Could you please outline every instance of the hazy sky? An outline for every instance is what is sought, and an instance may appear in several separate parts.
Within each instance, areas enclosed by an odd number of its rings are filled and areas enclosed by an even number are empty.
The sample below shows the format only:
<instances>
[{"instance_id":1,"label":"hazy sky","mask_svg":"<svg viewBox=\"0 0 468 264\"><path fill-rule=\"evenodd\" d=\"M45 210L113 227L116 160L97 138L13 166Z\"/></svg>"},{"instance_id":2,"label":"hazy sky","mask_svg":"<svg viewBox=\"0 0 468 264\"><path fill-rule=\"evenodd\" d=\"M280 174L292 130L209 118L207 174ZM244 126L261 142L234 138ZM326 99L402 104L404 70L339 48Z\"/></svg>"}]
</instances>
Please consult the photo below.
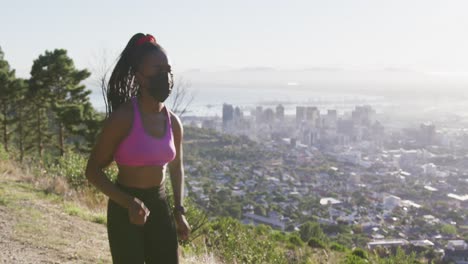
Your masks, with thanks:
<instances>
[{"instance_id":1,"label":"hazy sky","mask_svg":"<svg viewBox=\"0 0 468 264\"><path fill-rule=\"evenodd\" d=\"M97 63L95 56L106 50L111 60L122 50L132 35L137 32L152 33L168 52L175 71L182 72L193 69L221 70L250 67L270 67L282 69L352 69L425 72L458 78L468 77L468 1L432 0L381 0L304 1L244 0L226 1L219 0L177 1L57 1L48 0L36 1L2 1L0 21L0 44L11 66L16 69L18 76L27 77L34 59L47 50L65 47L79 68L89 68Z\"/></svg>"}]
</instances>

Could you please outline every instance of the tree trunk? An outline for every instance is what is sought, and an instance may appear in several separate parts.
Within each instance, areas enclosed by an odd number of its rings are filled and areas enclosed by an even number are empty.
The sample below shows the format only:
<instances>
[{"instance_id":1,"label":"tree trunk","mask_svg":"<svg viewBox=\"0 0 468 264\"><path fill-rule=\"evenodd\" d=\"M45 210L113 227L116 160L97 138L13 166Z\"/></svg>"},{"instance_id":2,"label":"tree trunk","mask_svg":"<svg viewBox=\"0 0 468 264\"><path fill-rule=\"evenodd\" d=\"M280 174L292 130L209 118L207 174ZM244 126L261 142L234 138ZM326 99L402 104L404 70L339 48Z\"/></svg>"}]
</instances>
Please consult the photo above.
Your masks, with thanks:
<instances>
[{"instance_id":1,"label":"tree trunk","mask_svg":"<svg viewBox=\"0 0 468 264\"><path fill-rule=\"evenodd\" d=\"M19 144L20 158L20 162L23 162L24 154L24 143L23 124L23 105L20 105L20 108L18 112L18 130Z\"/></svg>"},{"instance_id":2,"label":"tree trunk","mask_svg":"<svg viewBox=\"0 0 468 264\"><path fill-rule=\"evenodd\" d=\"M42 142L42 138L41 121L41 108L37 109L37 133L38 131L37 140L38 154L41 159L42 159L43 147Z\"/></svg>"},{"instance_id":3,"label":"tree trunk","mask_svg":"<svg viewBox=\"0 0 468 264\"><path fill-rule=\"evenodd\" d=\"M8 152L8 139L7 122L7 105L4 101L3 106L3 110L2 108L3 116L3 141L5 151Z\"/></svg>"},{"instance_id":4,"label":"tree trunk","mask_svg":"<svg viewBox=\"0 0 468 264\"><path fill-rule=\"evenodd\" d=\"M60 152L60 156L63 156L64 154L64 132L63 123L61 122L59 122L59 144Z\"/></svg>"}]
</instances>

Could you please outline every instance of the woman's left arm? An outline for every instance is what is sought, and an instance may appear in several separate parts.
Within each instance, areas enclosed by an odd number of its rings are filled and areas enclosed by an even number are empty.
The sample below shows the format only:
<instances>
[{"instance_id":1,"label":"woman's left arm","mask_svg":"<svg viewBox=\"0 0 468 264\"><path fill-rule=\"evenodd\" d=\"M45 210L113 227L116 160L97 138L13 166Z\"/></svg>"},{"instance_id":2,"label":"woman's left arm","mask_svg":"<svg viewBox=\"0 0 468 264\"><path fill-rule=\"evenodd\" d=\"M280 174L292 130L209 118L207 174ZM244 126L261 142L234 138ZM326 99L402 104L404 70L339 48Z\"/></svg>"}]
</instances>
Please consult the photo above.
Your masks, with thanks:
<instances>
[{"instance_id":1,"label":"woman's left arm","mask_svg":"<svg viewBox=\"0 0 468 264\"><path fill-rule=\"evenodd\" d=\"M174 142L176 150L176 156L174 160L169 163L169 169L174 197L174 206L176 207L183 206L184 177L183 158L183 128L182 124L180 120L176 115L171 112L171 119L172 127L174 138ZM183 214L177 210L174 210L174 215L175 217L179 235L182 240L186 240L188 237L190 231L190 227Z\"/></svg>"}]
</instances>

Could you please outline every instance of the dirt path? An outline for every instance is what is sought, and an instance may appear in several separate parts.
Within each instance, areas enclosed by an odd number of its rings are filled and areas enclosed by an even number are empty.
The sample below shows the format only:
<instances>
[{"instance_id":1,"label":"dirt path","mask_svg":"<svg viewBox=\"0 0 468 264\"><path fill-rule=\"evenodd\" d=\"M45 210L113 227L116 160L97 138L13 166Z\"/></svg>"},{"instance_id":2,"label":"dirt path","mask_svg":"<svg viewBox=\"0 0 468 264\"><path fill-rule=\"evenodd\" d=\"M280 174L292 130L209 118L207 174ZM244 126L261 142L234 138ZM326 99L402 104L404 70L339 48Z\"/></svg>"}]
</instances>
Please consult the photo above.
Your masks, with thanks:
<instances>
[{"instance_id":1,"label":"dirt path","mask_svg":"<svg viewBox=\"0 0 468 264\"><path fill-rule=\"evenodd\" d=\"M22 176L27 174L11 162L4 162L0 161L0 264L47 263L112 263L109 249L106 225L106 211L93 212L70 199L66 200L61 196L54 194L47 194L44 190L44 181L39 181L31 176ZM181 249L180 264L220 264L216 257L210 253L200 255L186 254Z\"/></svg>"},{"instance_id":2,"label":"dirt path","mask_svg":"<svg viewBox=\"0 0 468 264\"><path fill-rule=\"evenodd\" d=\"M6 174L0 174L0 263L111 263L107 238L106 225L94 223L73 215L73 207L71 210L57 195L47 195L43 192L35 189L29 184L23 182Z\"/></svg>"}]
</instances>

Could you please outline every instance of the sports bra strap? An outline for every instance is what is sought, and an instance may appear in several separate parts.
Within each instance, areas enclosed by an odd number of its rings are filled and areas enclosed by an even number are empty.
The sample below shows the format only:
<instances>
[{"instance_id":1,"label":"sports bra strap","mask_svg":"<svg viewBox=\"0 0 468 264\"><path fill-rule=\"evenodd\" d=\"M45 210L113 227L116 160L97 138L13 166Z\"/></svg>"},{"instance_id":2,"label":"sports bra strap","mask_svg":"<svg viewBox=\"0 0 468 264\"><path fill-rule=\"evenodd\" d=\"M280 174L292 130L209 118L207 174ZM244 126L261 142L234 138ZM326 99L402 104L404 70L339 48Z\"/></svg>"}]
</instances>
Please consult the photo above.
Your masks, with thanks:
<instances>
[{"instance_id":1,"label":"sports bra strap","mask_svg":"<svg viewBox=\"0 0 468 264\"><path fill-rule=\"evenodd\" d=\"M140 113L138 105L137 97L132 97L131 100L132 100L134 116L134 124L132 125L135 129L135 125L139 130L142 127Z\"/></svg>"}]
</instances>

